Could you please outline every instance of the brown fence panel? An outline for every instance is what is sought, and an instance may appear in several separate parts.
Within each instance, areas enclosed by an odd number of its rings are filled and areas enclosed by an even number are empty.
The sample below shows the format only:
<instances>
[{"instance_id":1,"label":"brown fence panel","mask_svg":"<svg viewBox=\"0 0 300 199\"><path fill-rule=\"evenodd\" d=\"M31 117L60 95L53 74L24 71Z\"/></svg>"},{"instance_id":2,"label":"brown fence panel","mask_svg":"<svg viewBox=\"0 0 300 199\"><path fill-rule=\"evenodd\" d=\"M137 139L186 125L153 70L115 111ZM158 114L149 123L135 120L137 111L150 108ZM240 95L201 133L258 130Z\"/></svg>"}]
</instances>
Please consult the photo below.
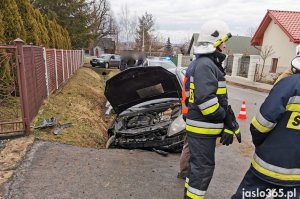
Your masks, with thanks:
<instances>
[{"instance_id":1,"label":"brown fence panel","mask_svg":"<svg viewBox=\"0 0 300 199\"><path fill-rule=\"evenodd\" d=\"M48 73L48 79L49 89L49 93L53 93L56 89L56 77L55 60L55 49L47 49L46 52L46 58Z\"/></svg>"},{"instance_id":2,"label":"brown fence panel","mask_svg":"<svg viewBox=\"0 0 300 199\"><path fill-rule=\"evenodd\" d=\"M64 83L68 78L68 68L67 55L67 51L65 50L63 50L63 54L64 68Z\"/></svg>"},{"instance_id":3,"label":"brown fence panel","mask_svg":"<svg viewBox=\"0 0 300 199\"><path fill-rule=\"evenodd\" d=\"M62 58L63 60L62 55L62 50L56 50L56 55L57 71L58 87L60 87L63 83L63 65Z\"/></svg>"},{"instance_id":4,"label":"brown fence panel","mask_svg":"<svg viewBox=\"0 0 300 199\"><path fill-rule=\"evenodd\" d=\"M72 50L72 54L73 68L73 75L76 71L76 65L75 56L75 52L76 51Z\"/></svg>"},{"instance_id":5,"label":"brown fence panel","mask_svg":"<svg viewBox=\"0 0 300 199\"><path fill-rule=\"evenodd\" d=\"M34 111L31 115L31 119L33 119L33 118L38 111L43 102L44 99L47 98L46 78L45 73L45 64L43 56L43 48L41 47L32 47L31 49L33 53L33 58L32 62L34 66L35 74L35 80L31 80L36 82L35 94L36 98L35 110Z\"/></svg>"},{"instance_id":6,"label":"brown fence panel","mask_svg":"<svg viewBox=\"0 0 300 199\"><path fill-rule=\"evenodd\" d=\"M72 76L82 63L82 51L78 50L67 50L45 49L39 46L25 45L23 41L19 39L16 40L16 46L0 46L0 69L3 69L8 70L13 77L9 80L5 81L0 81L0 136L6 133L30 131L30 124L31 122L37 114L44 100L60 86ZM12 117L9 117L10 112L13 112ZM19 85L15 84L19 81ZM16 107L19 109L12 109Z\"/></svg>"},{"instance_id":7,"label":"brown fence panel","mask_svg":"<svg viewBox=\"0 0 300 199\"><path fill-rule=\"evenodd\" d=\"M43 48L39 47L27 46L23 46L24 59L25 71L25 79L27 87L25 88L27 93L27 100L26 98L29 108L30 106L29 113L29 119L30 121L34 118L47 95L46 83L45 76L45 67L43 57Z\"/></svg>"},{"instance_id":8,"label":"brown fence panel","mask_svg":"<svg viewBox=\"0 0 300 199\"><path fill-rule=\"evenodd\" d=\"M70 78L72 74L72 69L71 56L70 55L71 51L69 50L67 51L68 61L69 75Z\"/></svg>"}]
</instances>

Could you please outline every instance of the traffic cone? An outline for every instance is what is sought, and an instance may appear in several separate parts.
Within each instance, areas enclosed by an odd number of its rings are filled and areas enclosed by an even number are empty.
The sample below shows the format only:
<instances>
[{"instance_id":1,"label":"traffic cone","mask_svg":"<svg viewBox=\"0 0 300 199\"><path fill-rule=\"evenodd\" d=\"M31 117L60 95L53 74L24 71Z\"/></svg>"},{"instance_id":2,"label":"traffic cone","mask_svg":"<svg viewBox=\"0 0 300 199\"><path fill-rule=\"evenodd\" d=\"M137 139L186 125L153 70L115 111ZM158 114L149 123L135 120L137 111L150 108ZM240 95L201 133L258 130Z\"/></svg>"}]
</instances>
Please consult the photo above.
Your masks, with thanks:
<instances>
[{"instance_id":1,"label":"traffic cone","mask_svg":"<svg viewBox=\"0 0 300 199\"><path fill-rule=\"evenodd\" d=\"M238 116L238 119L247 119L246 110L246 103L244 100L243 103L242 103L240 112Z\"/></svg>"}]
</instances>

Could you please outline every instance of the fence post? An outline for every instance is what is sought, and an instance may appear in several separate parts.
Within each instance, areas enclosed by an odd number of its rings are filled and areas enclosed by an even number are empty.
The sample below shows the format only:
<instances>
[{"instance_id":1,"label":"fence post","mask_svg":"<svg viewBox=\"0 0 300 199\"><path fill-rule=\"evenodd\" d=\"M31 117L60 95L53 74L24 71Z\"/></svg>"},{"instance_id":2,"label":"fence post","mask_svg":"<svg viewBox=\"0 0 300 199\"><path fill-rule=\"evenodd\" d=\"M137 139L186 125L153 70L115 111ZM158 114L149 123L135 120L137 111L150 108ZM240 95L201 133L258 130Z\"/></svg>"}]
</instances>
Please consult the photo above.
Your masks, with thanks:
<instances>
[{"instance_id":1,"label":"fence post","mask_svg":"<svg viewBox=\"0 0 300 199\"><path fill-rule=\"evenodd\" d=\"M67 77L69 80L69 75L70 77L69 72L69 63L68 54L68 50L66 50L66 58L67 62L66 60L67 64L67 75L68 73Z\"/></svg>"},{"instance_id":2,"label":"fence post","mask_svg":"<svg viewBox=\"0 0 300 199\"><path fill-rule=\"evenodd\" d=\"M63 49L61 50L62 54L62 67L63 71L62 69L63 73L63 82L65 82L65 77L64 64L64 50Z\"/></svg>"},{"instance_id":3,"label":"fence post","mask_svg":"<svg viewBox=\"0 0 300 199\"><path fill-rule=\"evenodd\" d=\"M250 55L250 60L248 74L248 80L253 81L255 81L256 65L259 63L260 56L258 55Z\"/></svg>"},{"instance_id":4,"label":"fence post","mask_svg":"<svg viewBox=\"0 0 300 199\"><path fill-rule=\"evenodd\" d=\"M73 51L72 49L70 53L71 55L71 62L72 76L74 73L74 66L72 65L74 65L73 61L74 63L73 56Z\"/></svg>"},{"instance_id":5,"label":"fence post","mask_svg":"<svg viewBox=\"0 0 300 199\"><path fill-rule=\"evenodd\" d=\"M79 54L77 49L76 51L76 58L77 70L79 67Z\"/></svg>"},{"instance_id":6,"label":"fence post","mask_svg":"<svg viewBox=\"0 0 300 199\"><path fill-rule=\"evenodd\" d=\"M233 59L232 74L231 76L237 76L239 64L239 60L241 59L242 55L243 54L233 54L234 58Z\"/></svg>"},{"instance_id":7,"label":"fence post","mask_svg":"<svg viewBox=\"0 0 300 199\"><path fill-rule=\"evenodd\" d=\"M57 62L57 58L56 49L54 49L54 56L55 70L56 84L56 88L58 91L58 73Z\"/></svg>"},{"instance_id":8,"label":"fence post","mask_svg":"<svg viewBox=\"0 0 300 199\"><path fill-rule=\"evenodd\" d=\"M26 89L27 87L26 77L24 59L24 54L23 49L24 41L18 38L19 39L14 40L15 44L17 48L17 69L19 73L18 74L19 86L21 105L23 121L23 124L25 128L25 132L29 132L30 130L30 120L29 111L28 94Z\"/></svg>"},{"instance_id":9,"label":"fence post","mask_svg":"<svg viewBox=\"0 0 300 199\"><path fill-rule=\"evenodd\" d=\"M84 63L84 60L85 52L82 48L81 54L82 52L81 57L81 67Z\"/></svg>"},{"instance_id":10,"label":"fence post","mask_svg":"<svg viewBox=\"0 0 300 199\"><path fill-rule=\"evenodd\" d=\"M49 80L48 76L49 78L48 73L48 67L47 63L46 50L47 49L43 48L43 57L44 59L45 73L46 87L47 91L47 98L49 95Z\"/></svg>"},{"instance_id":11,"label":"fence post","mask_svg":"<svg viewBox=\"0 0 300 199\"><path fill-rule=\"evenodd\" d=\"M183 55L182 54L178 54L177 57L178 58L177 61L177 67L181 67L182 65L182 59Z\"/></svg>"},{"instance_id":12,"label":"fence post","mask_svg":"<svg viewBox=\"0 0 300 199\"><path fill-rule=\"evenodd\" d=\"M77 63L77 50L74 51L75 65L75 70L76 72L78 68Z\"/></svg>"}]
</instances>

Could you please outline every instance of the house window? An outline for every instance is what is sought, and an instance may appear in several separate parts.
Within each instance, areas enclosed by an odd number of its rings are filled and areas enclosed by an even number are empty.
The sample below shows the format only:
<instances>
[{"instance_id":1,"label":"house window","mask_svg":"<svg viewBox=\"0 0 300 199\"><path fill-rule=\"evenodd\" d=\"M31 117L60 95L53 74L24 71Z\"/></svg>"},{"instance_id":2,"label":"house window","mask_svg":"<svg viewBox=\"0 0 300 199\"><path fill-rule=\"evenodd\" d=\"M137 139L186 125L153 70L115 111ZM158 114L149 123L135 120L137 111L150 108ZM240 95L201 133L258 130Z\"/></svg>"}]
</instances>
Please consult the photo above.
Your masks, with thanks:
<instances>
[{"instance_id":1,"label":"house window","mask_svg":"<svg viewBox=\"0 0 300 199\"><path fill-rule=\"evenodd\" d=\"M276 73L278 61L278 58L272 58L272 65L271 66L270 73Z\"/></svg>"}]
</instances>

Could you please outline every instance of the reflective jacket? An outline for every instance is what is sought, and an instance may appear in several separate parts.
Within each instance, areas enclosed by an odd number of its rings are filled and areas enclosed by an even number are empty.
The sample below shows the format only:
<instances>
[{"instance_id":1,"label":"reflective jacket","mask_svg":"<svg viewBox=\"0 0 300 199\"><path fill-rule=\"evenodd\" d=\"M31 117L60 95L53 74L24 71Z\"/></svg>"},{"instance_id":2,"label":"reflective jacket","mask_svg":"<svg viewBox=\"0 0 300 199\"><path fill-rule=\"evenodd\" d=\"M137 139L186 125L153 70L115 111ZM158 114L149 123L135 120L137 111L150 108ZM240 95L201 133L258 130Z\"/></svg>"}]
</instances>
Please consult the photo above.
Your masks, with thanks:
<instances>
[{"instance_id":1,"label":"reflective jacket","mask_svg":"<svg viewBox=\"0 0 300 199\"><path fill-rule=\"evenodd\" d=\"M223 121L225 117L225 112L227 108L228 104L227 92L226 85L223 68L222 68L220 59L217 54L213 53L208 55L202 55L200 58L196 59L195 65L191 71L190 82L190 93L188 109L189 109L186 122L186 129L191 135L209 137L213 136L217 136L221 133L224 126Z\"/></svg>"},{"instance_id":2,"label":"reflective jacket","mask_svg":"<svg viewBox=\"0 0 300 199\"><path fill-rule=\"evenodd\" d=\"M255 154L251 166L251 170L261 179L271 183L286 186L300 186L300 74L295 74L281 80L274 86L269 95L261 106L260 111L252 120L250 128L253 140L256 147Z\"/></svg>"}]
</instances>

